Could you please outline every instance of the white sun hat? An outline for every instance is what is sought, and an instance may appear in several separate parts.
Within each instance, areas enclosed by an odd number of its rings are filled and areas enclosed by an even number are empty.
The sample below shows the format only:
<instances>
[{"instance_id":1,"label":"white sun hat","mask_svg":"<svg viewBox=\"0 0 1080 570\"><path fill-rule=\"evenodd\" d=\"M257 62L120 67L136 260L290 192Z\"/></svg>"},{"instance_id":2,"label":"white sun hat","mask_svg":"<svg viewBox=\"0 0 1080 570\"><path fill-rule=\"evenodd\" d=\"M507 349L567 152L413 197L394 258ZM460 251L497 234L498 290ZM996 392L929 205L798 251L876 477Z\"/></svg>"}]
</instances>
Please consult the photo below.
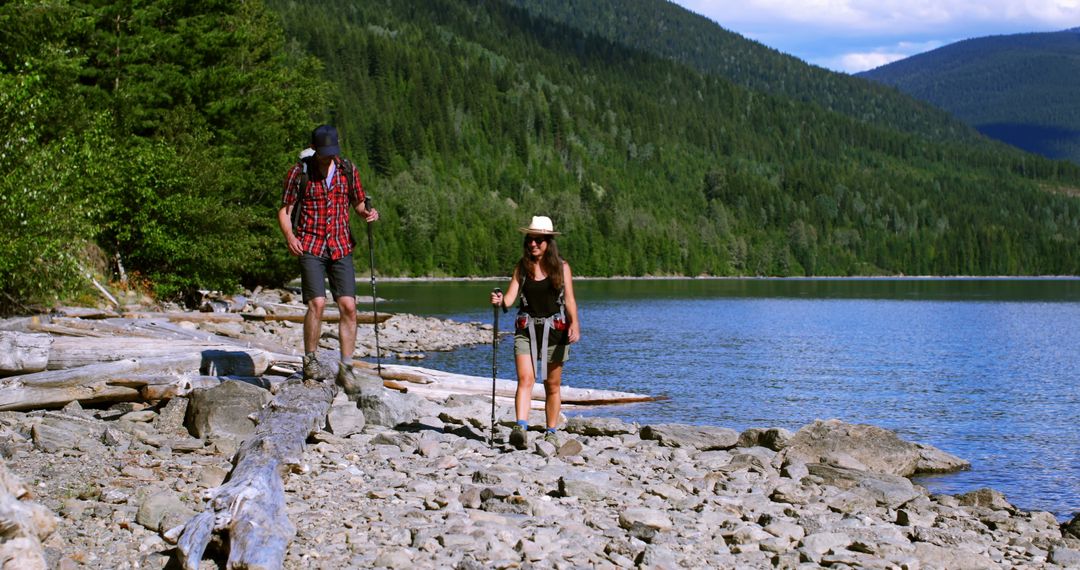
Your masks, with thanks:
<instances>
[{"instance_id":1,"label":"white sun hat","mask_svg":"<svg viewBox=\"0 0 1080 570\"><path fill-rule=\"evenodd\" d=\"M552 220L546 216L533 216L529 226L519 228L519 231L526 234L553 235L560 235L560 232L554 231Z\"/></svg>"}]
</instances>

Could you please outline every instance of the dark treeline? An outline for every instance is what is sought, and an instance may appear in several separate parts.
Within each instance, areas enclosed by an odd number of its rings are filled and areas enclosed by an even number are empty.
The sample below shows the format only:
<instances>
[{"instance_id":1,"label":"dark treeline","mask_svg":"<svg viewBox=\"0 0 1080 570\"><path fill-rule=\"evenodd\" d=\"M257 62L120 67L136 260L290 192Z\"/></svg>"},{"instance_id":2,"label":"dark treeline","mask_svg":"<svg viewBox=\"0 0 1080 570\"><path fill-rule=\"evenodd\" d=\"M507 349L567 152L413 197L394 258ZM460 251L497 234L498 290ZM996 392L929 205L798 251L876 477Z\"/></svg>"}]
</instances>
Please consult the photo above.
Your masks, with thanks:
<instances>
[{"instance_id":1,"label":"dark treeline","mask_svg":"<svg viewBox=\"0 0 1080 570\"><path fill-rule=\"evenodd\" d=\"M304 6L291 2L78 2L17 0L0 7L0 116L8 128L0 135L0 214L14 237L0 246L1 301L8 309L77 292L87 272L116 273L121 266L165 296L191 289L279 283L295 274L275 224L282 177L316 123L331 120L342 132L344 153L355 161L384 218L375 227L378 271L395 275L493 275L506 273L521 249L516 228L538 213L551 215L564 233L560 247L583 275L647 275L1077 274L1080 270L1080 200L1066 196L1080 184L1078 168L986 143L949 142L826 110L819 105L749 90L724 79L537 16L502 1L418 0L329 1ZM357 269L366 272L367 255L359 255Z\"/></svg>"}]
</instances>

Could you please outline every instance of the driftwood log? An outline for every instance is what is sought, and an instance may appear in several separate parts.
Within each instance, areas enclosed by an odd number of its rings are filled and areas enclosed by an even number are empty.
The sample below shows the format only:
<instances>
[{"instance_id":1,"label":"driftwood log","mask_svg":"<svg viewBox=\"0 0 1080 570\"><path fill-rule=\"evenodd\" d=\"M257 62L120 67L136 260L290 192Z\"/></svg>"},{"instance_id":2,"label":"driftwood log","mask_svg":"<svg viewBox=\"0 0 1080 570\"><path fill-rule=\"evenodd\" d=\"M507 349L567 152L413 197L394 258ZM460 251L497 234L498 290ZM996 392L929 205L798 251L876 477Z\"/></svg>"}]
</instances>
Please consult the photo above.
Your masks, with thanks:
<instances>
[{"instance_id":1,"label":"driftwood log","mask_svg":"<svg viewBox=\"0 0 1080 570\"><path fill-rule=\"evenodd\" d=\"M136 320L163 319L175 322L185 321L198 323L203 322L225 323L230 322L241 322L245 320L262 321L278 321L303 322L305 314L303 312L271 314L262 315L250 313L184 312L171 313L149 312L133 312L123 314L124 318ZM371 312L357 312L357 324L371 324L376 322L376 315ZM321 322L328 323L338 322L340 318L338 311L325 311ZM394 315L387 313L378 313L377 322L381 323Z\"/></svg>"},{"instance_id":2,"label":"driftwood log","mask_svg":"<svg viewBox=\"0 0 1080 570\"><path fill-rule=\"evenodd\" d=\"M4 570L44 570L48 568L41 543L54 531L57 523L54 515L45 507L31 501L32 496L27 487L9 471L4 463L0 462L0 567Z\"/></svg>"},{"instance_id":3,"label":"driftwood log","mask_svg":"<svg viewBox=\"0 0 1080 570\"><path fill-rule=\"evenodd\" d=\"M333 377L327 376L315 381L289 380L282 386L277 395L258 415L255 433L243 443L234 460L234 468L223 485L210 491L205 509L182 526L168 531L165 539L176 539L179 562L185 569L197 570L208 546L217 533L229 547L227 568L277 569L282 567L285 551L297 531L287 517L283 476L300 466L306 439L325 425L326 417L336 392ZM336 371L336 363L319 360L326 371Z\"/></svg>"},{"instance_id":4,"label":"driftwood log","mask_svg":"<svg viewBox=\"0 0 1080 570\"><path fill-rule=\"evenodd\" d=\"M399 389L402 385L407 386L410 393L426 397L430 399L458 394L490 395L492 391L492 379L452 373L420 367L382 364L382 376L385 385L389 381L398 381L392 387ZM666 400L667 396L654 396L607 390L578 388L562 386L560 392L563 405L574 406L589 406L646 402ZM497 399L513 400L516 394L516 381L497 379L495 383L495 394ZM542 407L545 397L544 388L540 382L533 387L532 398L534 406ZM365 362L356 362L357 367L373 369L375 365Z\"/></svg>"},{"instance_id":5,"label":"driftwood log","mask_svg":"<svg viewBox=\"0 0 1080 570\"><path fill-rule=\"evenodd\" d=\"M39 334L29 334L11 331L0 331L0 375L11 374L19 374L40 371L46 368L52 339L49 335Z\"/></svg>"},{"instance_id":6,"label":"driftwood log","mask_svg":"<svg viewBox=\"0 0 1080 570\"><path fill-rule=\"evenodd\" d=\"M248 354L212 351L175 353L160 357L127 358L62 370L53 370L0 379L0 411L20 411L63 407L74 400L86 405L131 401L150 401L184 395L196 388L215 386L223 380L222 376L200 374L201 369L226 369L230 362L244 361ZM238 379L269 386L268 382L247 374Z\"/></svg>"},{"instance_id":7,"label":"driftwood log","mask_svg":"<svg viewBox=\"0 0 1080 570\"><path fill-rule=\"evenodd\" d=\"M233 344L209 344L197 341L175 340L168 342L150 338L114 337L55 337L50 350L47 369L60 370L80 367L97 363L131 358L149 360L180 355L196 355L202 358L200 369L202 373L218 375L237 374L256 376L263 374L271 363L269 355L263 350L240 347Z\"/></svg>"}]
</instances>

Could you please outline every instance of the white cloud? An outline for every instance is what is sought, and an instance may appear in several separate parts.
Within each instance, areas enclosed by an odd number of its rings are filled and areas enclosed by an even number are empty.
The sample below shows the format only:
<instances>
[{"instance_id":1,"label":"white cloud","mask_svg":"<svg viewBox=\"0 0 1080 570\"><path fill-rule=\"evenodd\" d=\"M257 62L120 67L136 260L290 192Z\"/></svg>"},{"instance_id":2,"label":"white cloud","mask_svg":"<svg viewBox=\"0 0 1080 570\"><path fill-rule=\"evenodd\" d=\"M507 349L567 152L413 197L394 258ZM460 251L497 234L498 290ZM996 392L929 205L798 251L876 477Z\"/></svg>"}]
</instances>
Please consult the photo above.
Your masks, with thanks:
<instances>
[{"instance_id":1,"label":"white cloud","mask_svg":"<svg viewBox=\"0 0 1080 570\"><path fill-rule=\"evenodd\" d=\"M900 42L892 46L860 51L842 53L813 62L827 68L850 73L856 73L874 68L903 59L916 54L938 48L949 42L933 41L927 42Z\"/></svg>"},{"instance_id":2,"label":"white cloud","mask_svg":"<svg viewBox=\"0 0 1080 570\"><path fill-rule=\"evenodd\" d=\"M1022 28L1059 29L1080 25L1080 0L743 0L737 3L730 0L677 0L678 3L737 31L742 27L779 26L786 24L799 24L851 34L864 33L925 33L932 29L961 29L966 27L996 24Z\"/></svg>"},{"instance_id":3,"label":"white cloud","mask_svg":"<svg viewBox=\"0 0 1080 570\"><path fill-rule=\"evenodd\" d=\"M815 64L839 71L858 72L959 40L990 35L1061 30L1080 26L1080 0L739 0L673 0L678 4L718 22L723 27Z\"/></svg>"},{"instance_id":4,"label":"white cloud","mask_svg":"<svg viewBox=\"0 0 1080 570\"><path fill-rule=\"evenodd\" d=\"M908 54L894 53L871 52L869 53L847 53L823 62L822 66L832 69L847 72L852 74L882 66L908 57Z\"/></svg>"}]
</instances>

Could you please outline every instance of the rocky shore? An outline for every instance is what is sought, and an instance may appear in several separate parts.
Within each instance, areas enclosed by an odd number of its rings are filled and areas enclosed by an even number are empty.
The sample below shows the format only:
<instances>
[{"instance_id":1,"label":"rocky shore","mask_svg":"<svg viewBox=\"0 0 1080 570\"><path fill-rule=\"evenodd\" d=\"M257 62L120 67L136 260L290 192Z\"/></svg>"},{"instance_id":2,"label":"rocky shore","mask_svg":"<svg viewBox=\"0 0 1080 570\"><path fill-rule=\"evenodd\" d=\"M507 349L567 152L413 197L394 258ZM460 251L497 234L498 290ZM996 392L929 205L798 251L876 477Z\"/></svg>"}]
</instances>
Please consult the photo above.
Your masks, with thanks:
<instances>
[{"instance_id":1,"label":"rocky shore","mask_svg":"<svg viewBox=\"0 0 1080 570\"><path fill-rule=\"evenodd\" d=\"M287 514L296 532L285 553L284 568L894 568L899 569L1080 568L1080 515L1061 525L1051 513L1018 511L1001 494L987 488L958 496L934 495L906 477L967 468L966 461L931 447L903 441L890 432L871 426L821 420L796 431L762 428L738 432L720 427L630 424L610 418L568 418L554 443L532 433L526 450L506 446L513 410L500 403L495 440L489 444L491 403L487 397L458 395L430 400L384 388L381 380L361 372L361 387L336 396L323 429L311 434L303 456L284 477ZM255 429L251 418L274 397L267 389L246 382L228 383L155 403L124 402L90 410L73 403L58 411L0 412L0 448L13 480L22 481L22 499L43 506L55 530L41 535L48 568L174 568L176 536L227 478L239 443ZM383 347L403 354L490 340L490 328L396 315L379 334ZM297 323L192 325L220 335L262 337L285 346L299 341ZM201 561L200 569L225 567L221 553ZM334 326L325 327L324 348L335 348Z\"/></svg>"}]
</instances>

